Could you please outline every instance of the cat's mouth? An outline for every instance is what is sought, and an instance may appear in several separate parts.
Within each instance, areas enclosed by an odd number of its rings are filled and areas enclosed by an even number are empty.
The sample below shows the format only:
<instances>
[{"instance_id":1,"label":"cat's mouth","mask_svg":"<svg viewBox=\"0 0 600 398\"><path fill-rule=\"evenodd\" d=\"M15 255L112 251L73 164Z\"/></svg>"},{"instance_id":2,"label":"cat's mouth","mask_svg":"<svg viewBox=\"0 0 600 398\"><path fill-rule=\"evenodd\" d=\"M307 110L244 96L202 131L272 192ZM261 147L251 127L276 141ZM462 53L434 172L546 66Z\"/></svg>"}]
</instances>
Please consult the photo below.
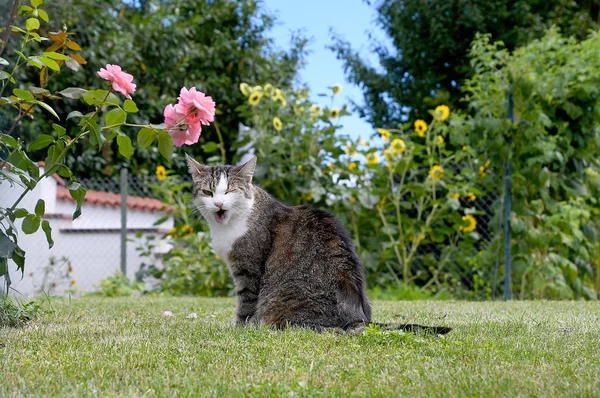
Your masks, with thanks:
<instances>
[{"instance_id":1,"label":"cat's mouth","mask_svg":"<svg viewBox=\"0 0 600 398\"><path fill-rule=\"evenodd\" d=\"M220 224L225 222L226 218L227 212L226 210L220 209L215 214L215 216L216 222Z\"/></svg>"}]
</instances>

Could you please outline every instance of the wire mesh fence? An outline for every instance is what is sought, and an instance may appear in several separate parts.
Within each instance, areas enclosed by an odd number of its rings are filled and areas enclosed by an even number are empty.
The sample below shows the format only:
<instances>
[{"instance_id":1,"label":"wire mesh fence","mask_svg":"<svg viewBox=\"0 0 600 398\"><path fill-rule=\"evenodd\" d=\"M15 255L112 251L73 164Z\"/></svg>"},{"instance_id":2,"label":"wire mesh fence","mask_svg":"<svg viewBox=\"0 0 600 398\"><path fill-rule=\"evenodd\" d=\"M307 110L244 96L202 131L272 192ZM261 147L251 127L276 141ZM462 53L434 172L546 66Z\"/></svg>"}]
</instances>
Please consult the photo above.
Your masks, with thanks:
<instances>
[{"instance_id":1,"label":"wire mesh fence","mask_svg":"<svg viewBox=\"0 0 600 398\"><path fill-rule=\"evenodd\" d=\"M84 292L93 291L101 281L123 270L128 277L133 280L141 264L149 259L142 257L138 249L150 235L164 236L175 224L172 215L164 223L157 225L157 221L164 217L163 205L152 186L161 182L153 175L140 177L127 175L127 200L124 208L120 193L122 188L119 176L81 179L80 183L87 191L85 203L80 218L72 221L72 215L75 205L68 191L57 178L42 184L27 206L33 207L38 197L47 200L47 219L51 222L55 244L52 250L48 250L42 235L25 236L21 243L28 254L26 260L26 271L23 280L15 281L14 288L27 295L44 292L63 293L70 290ZM468 205L476 211L478 222L476 231L480 237L476 244L478 253L484 253L467 266L450 261L445 272L452 274L463 288L470 291L477 290L477 278L493 281L497 278L499 261L499 248L502 240L499 208L502 209L502 193L481 189L485 192ZM154 244L154 260L159 262L162 255L170 250L169 239L159 239ZM424 245L418 250L421 257L432 253L439 258L443 246ZM179 177L180 181L191 182L190 177ZM123 211L126 216L125 229L122 222Z\"/></svg>"}]
</instances>

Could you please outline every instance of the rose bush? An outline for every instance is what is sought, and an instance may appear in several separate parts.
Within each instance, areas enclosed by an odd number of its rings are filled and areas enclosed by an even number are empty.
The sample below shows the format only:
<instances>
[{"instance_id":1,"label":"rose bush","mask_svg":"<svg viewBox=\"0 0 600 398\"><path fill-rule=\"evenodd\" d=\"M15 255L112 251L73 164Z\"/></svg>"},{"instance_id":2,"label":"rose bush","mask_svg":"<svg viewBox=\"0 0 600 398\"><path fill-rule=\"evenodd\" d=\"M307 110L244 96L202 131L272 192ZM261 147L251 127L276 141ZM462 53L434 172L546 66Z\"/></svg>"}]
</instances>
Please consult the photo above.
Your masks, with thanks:
<instances>
[{"instance_id":1,"label":"rose bush","mask_svg":"<svg viewBox=\"0 0 600 398\"><path fill-rule=\"evenodd\" d=\"M8 131L0 133L0 150L3 160L0 170L0 183L20 185L23 191L14 203L6 208L0 208L0 274L10 286L9 259L16 264L17 270L24 271L26 254L18 243L19 230L26 234L33 234L41 228L45 233L49 247L53 245L50 222L44 218L45 204L42 198L38 201L33 212L19 206L24 197L30 193L42 179L57 174L66 179L69 192L77 204L73 219L80 215L86 192L65 162L66 153L77 143L86 143L100 151L105 144L115 140L121 155L129 159L135 151L130 137L122 131L128 128L138 129L137 142L139 148L146 148L157 141L159 151L168 163L173 153L175 138L178 145L197 142L200 131L200 124L206 125L214 120L215 105L211 98L193 88L181 90L177 109L182 112L181 120L167 120L170 125L132 124L127 122L127 116L139 111L131 96L135 91L134 77L124 71L117 65L108 64L97 72L98 76L109 81L108 89L87 90L79 87L69 87L53 92L46 88L49 80L66 67L76 71L87 62L78 53L81 49L70 32L65 29L57 32L49 32L42 24L49 23L49 15L41 8L43 0L31 0L31 5L23 5L18 10L21 26L13 25L9 28L21 37L19 49L14 51L16 58L0 58L0 106L13 109L14 121ZM34 118L43 111L55 116L56 121L39 133L35 140L26 147L19 136L13 136L23 118ZM52 107L52 101L73 101L84 101L91 110L87 113L73 111L62 122ZM36 68L39 72L39 86L16 80L17 72L22 68ZM42 173L31 156L33 152L43 154L44 169ZM48 47L40 54L29 54L35 43L48 43ZM194 134L181 141L181 132L190 130ZM1 42L0 55L6 47L7 42ZM126 98L123 102L114 92L118 92ZM8 89L12 89L12 95L2 96Z\"/></svg>"}]
</instances>

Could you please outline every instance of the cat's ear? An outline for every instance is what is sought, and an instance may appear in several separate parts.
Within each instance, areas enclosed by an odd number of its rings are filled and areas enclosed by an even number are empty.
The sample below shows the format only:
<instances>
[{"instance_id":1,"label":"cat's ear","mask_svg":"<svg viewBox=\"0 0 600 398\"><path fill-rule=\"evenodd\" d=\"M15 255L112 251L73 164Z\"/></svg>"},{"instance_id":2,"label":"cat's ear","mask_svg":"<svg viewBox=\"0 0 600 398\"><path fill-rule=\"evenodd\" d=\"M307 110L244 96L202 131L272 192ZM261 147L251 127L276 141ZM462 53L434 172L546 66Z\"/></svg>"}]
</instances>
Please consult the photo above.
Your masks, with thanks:
<instances>
[{"instance_id":1,"label":"cat's ear","mask_svg":"<svg viewBox=\"0 0 600 398\"><path fill-rule=\"evenodd\" d=\"M240 167L237 173L240 176L244 177L249 182L253 181L252 180L253 174L255 170L256 166L257 159L256 157L252 157L251 159L247 161L244 165L240 166Z\"/></svg>"},{"instance_id":2,"label":"cat's ear","mask_svg":"<svg viewBox=\"0 0 600 398\"><path fill-rule=\"evenodd\" d=\"M203 170L206 166L203 165L191 157L187 154L186 153L186 158L188 165L189 171L193 178L199 176L199 175Z\"/></svg>"}]
</instances>

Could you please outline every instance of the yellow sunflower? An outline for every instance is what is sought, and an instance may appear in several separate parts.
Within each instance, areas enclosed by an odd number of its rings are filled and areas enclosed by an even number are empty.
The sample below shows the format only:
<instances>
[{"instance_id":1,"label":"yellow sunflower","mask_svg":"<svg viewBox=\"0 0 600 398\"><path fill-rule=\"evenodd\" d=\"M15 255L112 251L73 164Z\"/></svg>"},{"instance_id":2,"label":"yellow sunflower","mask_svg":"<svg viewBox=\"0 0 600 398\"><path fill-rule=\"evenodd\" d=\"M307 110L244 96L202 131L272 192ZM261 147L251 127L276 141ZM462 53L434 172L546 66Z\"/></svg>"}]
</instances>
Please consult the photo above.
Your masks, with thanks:
<instances>
[{"instance_id":1,"label":"yellow sunflower","mask_svg":"<svg viewBox=\"0 0 600 398\"><path fill-rule=\"evenodd\" d=\"M458 199L460 198L460 194L457 192L453 192L455 193L448 193L448 195L447 196L451 198Z\"/></svg>"},{"instance_id":2,"label":"yellow sunflower","mask_svg":"<svg viewBox=\"0 0 600 398\"><path fill-rule=\"evenodd\" d=\"M347 154L352 157L357 155L358 153L354 147L352 143L349 142L346 147L345 150L346 154Z\"/></svg>"},{"instance_id":3,"label":"yellow sunflower","mask_svg":"<svg viewBox=\"0 0 600 398\"><path fill-rule=\"evenodd\" d=\"M310 111L312 115L316 117L320 116L321 112L321 107L317 105L314 104L310 107Z\"/></svg>"},{"instance_id":4,"label":"yellow sunflower","mask_svg":"<svg viewBox=\"0 0 600 398\"><path fill-rule=\"evenodd\" d=\"M310 93L308 88L304 88L300 90L297 93L298 98L304 99L308 98Z\"/></svg>"},{"instance_id":5,"label":"yellow sunflower","mask_svg":"<svg viewBox=\"0 0 600 398\"><path fill-rule=\"evenodd\" d=\"M484 165L480 166L479 168L479 172L481 177L485 177L487 173L487 168L488 168L490 164L490 160L487 160Z\"/></svg>"},{"instance_id":6,"label":"yellow sunflower","mask_svg":"<svg viewBox=\"0 0 600 398\"><path fill-rule=\"evenodd\" d=\"M276 90L275 88L275 93L272 98L273 98L274 101L280 101L283 107L287 106L287 102L285 97L281 89L277 88Z\"/></svg>"},{"instance_id":7,"label":"yellow sunflower","mask_svg":"<svg viewBox=\"0 0 600 398\"><path fill-rule=\"evenodd\" d=\"M251 92L250 86L247 83L243 82L239 85L240 92L245 96L249 96Z\"/></svg>"},{"instance_id":8,"label":"yellow sunflower","mask_svg":"<svg viewBox=\"0 0 600 398\"><path fill-rule=\"evenodd\" d=\"M476 200L476 195L474 193L470 192L466 195L466 199L468 202L472 202Z\"/></svg>"},{"instance_id":9,"label":"yellow sunflower","mask_svg":"<svg viewBox=\"0 0 600 398\"><path fill-rule=\"evenodd\" d=\"M356 162L352 162L348 165L348 169L351 171L353 171L357 169L357 164Z\"/></svg>"},{"instance_id":10,"label":"yellow sunflower","mask_svg":"<svg viewBox=\"0 0 600 398\"><path fill-rule=\"evenodd\" d=\"M330 115L329 115L331 119L335 119L339 117L339 110L336 108L332 108L330 111Z\"/></svg>"},{"instance_id":11,"label":"yellow sunflower","mask_svg":"<svg viewBox=\"0 0 600 398\"><path fill-rule=\"evenodd\" d=\"M257 91L253 91L249 97L248 102L251 106L253 106L257 105L260 101L262 97L263 94L261 92Z\"/></svg>"},{"instance_id":12,"label":"yellow sunflower","mask_svg":"<svg viewBox=\"0 0 600 398\"><path fill-rule=\"evenodd\" d=\"M428 175L428 179L429 178L435 181L440 181L443 177L444 170L441 166L437 165L434 165L430 170Z\"/></svg>"},{"instance_id":13,"label":"yellow sunflower","mask_svg":"<svg viewBox=\"0 0 600 398\"><path fill-rule=\"evenodd\" d=\"M374 152L367 154L366 159L366 161L367 165L371 166L376 165L379 163L379 157L377 153L375 152Z\"/></svg>"},{"instance_id":14,"label":"yellow sunflower","mask_svg":"<svg viewBox=\"0 0 600 398\"><path fill-rule=\"evenodd\" d=\"M182 236L183 235L188 235L192 233L193 232L193 228L192 227L188 225L184 225L181 229Z\"/></svg>"},{"instance_id":15,"label":"yellow sunflower","mask_svg":"<svg viewBox=\"0 0 600 398\"><path fill-rule=\"evenodd\" d=\"M449 117L450 111L449 107L445 105L440 105L438 106L437 106L434 112L434 117L439 121L443 121L445 120Z\"/></svg>"},{"instance_id":16,"label":"yellow sunflower","mask_svg":"<svg viewBox=\"0 0 600 398\"><path fill-rule=\"evenodd\" d=\"M389 130L382 128L378 128L377 131L382 138L384 142L384 143L388 143L391 135Z\"/></svg>"},{"instance_id":17,"label":"yellow sunflower","mask_svg":"<svg viewBox=\"0 0 600 398\"><path fill-rule=\"evenodd\" d=\"M389 163L392 163L394 160L395 155L393 151L389 149L385 149L383 152L384 159Z\"/></svg>"},{"instance_id":18,"label":"yellow sunflower","mask_svg":"<svg viewBox=\"0 0 600 398\"><path fill-rule=\"evenodd\" d=\"M340 94L342 91L342 86L339 84L335 84L335 85L331 87L332 93L334 96Z\"/></svg>"},{"instance_id":19,"label":"yellow sunflower","mask_svg":"<svg viewBox=\"0 0 600 398\"><path fill-rule=\"evenodd\" d=\"M436 142L438 146L442 146L444 143L445 142L443 136L439 135L437 136L437 140Z\"/></svg>"},{"instance_id":20,"label":"yellow sunflower","mask_svg":"<svg viewBox=\"0 0 600 398\"><path fill-rule=\"evenodd\" d=\"M461 227L461 231L468 233L473 231L476 229L477 223L476 219L471 215L466 215L462 217L463 221L468 223L468 224Z\"/></svg>"},{"instance_id":21,"label":"yellow sunflower","mask_svg":"<svg viewBox=\"0 0 600 398\"><path fill-rule=\"evenodd\" d=\"M425 238L425 235L423 234L419 234L415 235L411 234L409 236L409 241L415 243L417 243L421 241Z\"/></svg>"},{"instance_id":22,"label":"yellow sunflower","mask_svg":"<svg viewBox=\"0 0 600 398\"><path fill-rule=\"evenodd\" d=\"M159 181L163 181L167 178L166 169L162 166L158 166L155 173Z\"/></svg>"},{"instance_id":23,"label":"yellow sunflower","mask_svg":"<svg viewBox=\"0 0 600 398\"><path fill-rule=\"evenodd\" d=\"M312 201L313 199L313 195L312 191L307 192L309 193L303 193L301 194L302 198L306 201Z\"/></svg>"},{"instance_id":24,"label":"yellow sunflower","mask_svg":"<svg viewBox=\"0 0 600 398\"><path fill-rule=\"evenodd\" d=\"M423 137L424 137L428 127L425 121L419 119L415 121L414 126L416 132L418 136Z\"/></svg>"},{"instance_id":25,"label":"yellow sunflower","mask_svg":"<svg viewBox=\"0 0 600 398\"><path fill-rule=\"evenodd\" d=\"M263 89L263 94L268 97L269 97L274 94L275 90L274 86L269 83L266 83Z\"/></svg>"},{"instance_id":26,"label":"yellow sunflower","mask_svg":"<svg viewBox=\"0 0 600 398\"><path fill-rule=\"evenodd\" d=\"M402 139L396 138L391 143L391 147L395 153L402 153L405 151L406 147L406 143Z\"/></svg>"},{"instance_id":27,"label":"yellow sunflower","mask_svg":"<svg viewBox=\"0 0 600 398\"><path fill-rule=\"evenodd\" d=\"M274 117L272 122L274 127L277 132L278 130L278 132L282 130L282 122L279 117Z\"/></svg>"}]
</instances>

